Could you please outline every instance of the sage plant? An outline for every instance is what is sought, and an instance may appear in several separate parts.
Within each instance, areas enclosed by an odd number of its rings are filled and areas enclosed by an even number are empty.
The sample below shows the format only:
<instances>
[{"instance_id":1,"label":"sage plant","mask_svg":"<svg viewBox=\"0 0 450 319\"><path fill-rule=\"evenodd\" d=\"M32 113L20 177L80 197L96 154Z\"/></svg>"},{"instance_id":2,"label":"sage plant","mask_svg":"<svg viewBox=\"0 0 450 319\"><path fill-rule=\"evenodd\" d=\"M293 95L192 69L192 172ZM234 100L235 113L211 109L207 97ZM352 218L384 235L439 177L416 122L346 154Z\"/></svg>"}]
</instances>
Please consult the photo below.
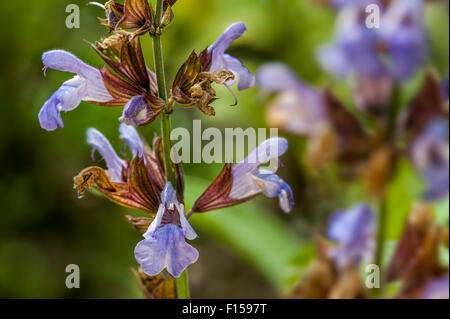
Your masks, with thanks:
<instances>
[{"instance_id":1,"label":"sage plant","mask_svg":"<svg viewBox=\"0 0 450 319\"><path fill-rule=\"evenodd\" d=\"M331 163L341 175L361 183L365 187L364 201L344 212L338 211L331 216L326 237L330 243L321 236L315 239L318 256L308 269L306 274L287 296L295 298L354 298L387 297L385 285L398 280L403 283L396 296L402 298L428 298L448 296L448 268L439 261L439 248L448 247L448 225L439 225L433 215L432 201L447 197L449 192L449 134L448 111L448 77L441 80L433 69L420 74L418 70L424 67L429 49L427 31L423 21L424 1L418 0L369 1L365 0L339 1L328 2L337 12L335 40L319 48L317 58L322 67L340 79L349 80L356 112L343 102L328 88L316 88L301 79L285 64L278 62L269 63L261 67L257 74L257 82L263 92L276 95L267 105L266 116L268 124L307 141L305 157L311 168L320 174ZM425 188L412 209L392 258L385 264L387 206L389 188L397 172L398 165L402 159L407 159L425 183ZM380 284L370 293L359 274L362 261L371 262L379 268L381 276ZM380 7L381 23L380 28L369 28L365 22L366 6L376 4ZM403 101L401 91L414 76L418 76L421 84L409 100Z\"/></svg>"},{"instance_id":2,"label":"sage plant","mask_svg":"<svg viewBox=\"0 0 450 319\"><path fill-rule=\"evenodd\" d=\"M258 167L269 160L278 159L289 147L284 138L271 138L262 143L246 158L234 165L227 163L219 175L188 211L184 205L184 179L182 167L171 160L173 153L170 137L171 127L171 117L176 115L177 105L184 107L196 107L206 115L213 116L215 111L211 104L216 98L215 84L224 86L234 95L232 87L236 81L238 90L244 90L254 85L255 79L248 69L236 58L226 54L227 47L247 30L243 22L234 23L226 29L216 42L198 53L194 49L175 76L170 91L166 83L162 46L162 39L165 30L174 20L174 10L175 0L156 0L154 6L146 0L126 0L123 5L111 0L105 3L89 3L104 9L106 17L99 20L110 31L108 37L90 44L105 63L104 67L98 68L88 65L69 52L61 50L53 50L43 54L44 71L49 68L76 74L73 78L65 82L44 104L39 114L39 121L42 128L51 131L64 126L61 112L68 112L76 108L84 101L103 106L123 107L118 134L133 154L131 159L120 158L106 137L94 128L87 129L87 143L105 160L106 168L95 166L86 168L74 178L75 188L80 198L91 188L96 190L117 204L148 213L148 218L127 216L128 220L145 237L134 249L136 259L141 268L134 271L140 287L147 298L190 298L187 268L199 258L198 250L185 240L193 244L197 234L188 222L193 213L202 213L242 203L262 194L271 198L276 196L283 211L289 212L294 204L292 192L288 184L274 173ZM157 119L161 122L161 134L152 141L148 141L137 132L136 127L147 125ZM146 63L141 41L147 33L153 44L153 70Z\"/></svg>"}]
</instances>

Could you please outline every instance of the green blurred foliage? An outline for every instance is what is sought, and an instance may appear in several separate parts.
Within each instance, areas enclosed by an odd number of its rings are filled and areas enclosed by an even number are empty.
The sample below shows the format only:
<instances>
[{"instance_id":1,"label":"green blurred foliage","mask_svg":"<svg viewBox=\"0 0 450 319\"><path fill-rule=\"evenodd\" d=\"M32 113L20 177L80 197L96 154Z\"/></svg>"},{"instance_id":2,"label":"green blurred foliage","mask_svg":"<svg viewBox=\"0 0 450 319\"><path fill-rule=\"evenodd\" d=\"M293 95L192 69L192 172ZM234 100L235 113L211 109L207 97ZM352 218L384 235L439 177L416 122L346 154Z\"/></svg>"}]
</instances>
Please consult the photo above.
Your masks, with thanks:
<instances>
[{"instance_id":1,"label":"green blurred foliage","mask_svg":"<svg viewBox=\"0 0 450 319\"><path fill-rule=\"evenodd\" d=\"M68 50L93 66L102 66L101 60L87 44L107 35L106 29L98 23L97 16L104 16L100 8L86 6L87 0L1 1L0 56L2 63L0 83L1 117L4 123L0 127L0 157L2 170L0 182L0 297L13 298L142 298L129 267L136 266L133 254L134 246L141 238L124 219L124 214L140 214L117 206L96 196L89 195L79 201L72 189L72 179L80 170L93 164L104 165L100 160L91 161L89 148L85 141L85 132L88 127L95 127L102 131L119 152L122 145L117 130L121 108L105 108L83 103L76 110L62 115L66 128L47 133L38 126L37 115L43 103L71 75L51 70L43 77L40 57L43 52L56 48ZM297 137L289 136L290 150L283 158L284 167L279 173L292 185L297 205L289 216L283 215L275 200L260 198L244 205L193 217L192 223L199 231L200 239L194 243L200 250L200 261L191 267L192 297L276 297L296 281L315 254L311 241L312 234L323 230L329 213L365 199L358 183L341 183L331 171L318 176L310 173L301 158L305 143ZM254 72L265 62L282 61L289 64L305 81L318 86L328 86L350 105L350 91L347 83L334 79L321 70L315 59L316 48L330 39L333 33L334 13L305 0L179 0L175 7L175 22L166 31L163 42L168 82L172 80L178 68L193 49L200 51L213 42L231 22L245 21L249 31L230 48L229 53L238 57ZM219 99L214 105L218 114L213 118L203 116L198 110L176 108L172 126L191 128L193 119L201 119L203 127L265 127L264 101L254 88L238 93L239 106L229 107L233 100L226 90L219 89ZM401 232L405 218L413 202L423 190L423 185L406 162L402 164L389 192L389 218L387 222L389 240L396 240ZM432 4L427 11L427 24L431 33L432 53L429 65L436 68L441 75L448 73L448 13ZM219 171L221 165L190 164L185 166L187 203L192 203ZM72 263L79 264L81 271L81 289L68 290L65 286L65 266ZM66 6L72 3L79 4L81 11L81 28L69 30L65 26ZM448 223L448 200L443 204L436 204L439 220ZM144 36L142 41L148 65L152 65L151 38ZM158 122L139 130L149 140L159 132ZM411 96L420 81L419 76L405 87L405 99ZM213 263L222 256L228 257L224 262Z\"/></svg>"}]
</instances>

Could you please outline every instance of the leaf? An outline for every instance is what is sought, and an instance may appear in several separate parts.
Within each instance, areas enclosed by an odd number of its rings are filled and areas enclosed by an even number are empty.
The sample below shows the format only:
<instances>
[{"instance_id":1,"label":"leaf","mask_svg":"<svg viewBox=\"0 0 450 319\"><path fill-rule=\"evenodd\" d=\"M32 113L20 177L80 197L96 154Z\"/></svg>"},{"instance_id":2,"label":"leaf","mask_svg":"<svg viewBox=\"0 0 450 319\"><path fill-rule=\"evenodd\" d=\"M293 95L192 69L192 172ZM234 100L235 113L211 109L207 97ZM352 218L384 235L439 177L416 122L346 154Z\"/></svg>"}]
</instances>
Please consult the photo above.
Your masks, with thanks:
<instances>
[{"instance_id":1,"label":"leaf","mask_svg":"<svg viewBox=\"0 0 450 319\"><path fill-rule=\"evenodd\" d=\"M423 188L423 182L414 171L409 163L405 158L399 161L397 168L397 173L388 188L387 197L387 216L385 225L386 229L386 235L388 240L397 240L400 236L402 234L406 219L412 208L413 203L420 198Z\"/></svg>"},{"instance_id":2,"label":"leaf","mask_svg":"<svg viewBox=\"0 0 450 319\"><path fill-rule=\"evenodd\" d=\"M445 225L449 224L449 197L447 194L447 197L438 201L432 203L433 205L436 216L436 220L438 224Z\"/></svg>"}]
</instances>

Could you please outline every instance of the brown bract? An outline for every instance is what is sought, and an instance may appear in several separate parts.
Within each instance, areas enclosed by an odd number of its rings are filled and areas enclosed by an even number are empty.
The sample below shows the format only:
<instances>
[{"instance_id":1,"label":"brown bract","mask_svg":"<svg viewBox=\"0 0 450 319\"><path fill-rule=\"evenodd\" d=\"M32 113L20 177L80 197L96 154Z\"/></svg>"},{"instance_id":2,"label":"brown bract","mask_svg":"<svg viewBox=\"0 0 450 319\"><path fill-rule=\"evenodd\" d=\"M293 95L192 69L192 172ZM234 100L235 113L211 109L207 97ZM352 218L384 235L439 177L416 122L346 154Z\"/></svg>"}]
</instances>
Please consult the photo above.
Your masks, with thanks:
<instances>
[{"instance_id":1,"label":"brown bract","mask_svg":"<svg viewBox=\"0 0 450 319\"><path fill-rule=\"evenodd\" d=\"M204 114L212 116L215 115L215 109L209 105L216 99L216 92L212 87L212 82L223 86L227 82L234 79L234 74L230 71L225 70L219 71L209 72L211 64L212 55L205 50L198 55L194 51L180 68L174 80L171 92L172 97L175 101L184 106L197 106Z\"/></svg>"},{"instance_id":2,"label":"brown bract","mask_svg":"<svg viewBox=\"0 0 450 319\"><path fill-rule=\"evenodd\" d=\"M344 106L330 90L325 90L324 95L325 105L330 124L336 133L340 141L339 150L339 159L350 161L359 159L362 155L366 154L368 147L368 137L358 121Z\"/></svg>"},{"instance_id":3,"label":"brown bract","mask_svg":"<svg viewBox=\"0 0 450 319\"><path fill-rule=\"evenodd\" d=\"M449 272L447 269L439 265L439 246L441 243L443 229L435 222L431 206L426 203L420 203L415 205L411 213L408 218L403 234L398 243L396 249L388 267L386 276L388 281L401 280L403 284L401 292L398 297L403 298L419 298L428 282Z\"/></svg>"},{"instance_id":4,"label":"brown bract","mask_svg":"<svg viewBox=\"0 0 450 319\"><path fill-rule=\"evenodd\" d=\"M407 109L404 115L401 123L406 132L410 134L413 137L421 133L426 126L436 117L445 116L445 105L444 98L441 91L440 85L432 73L428 72L426 75L425 79L419 92L414 98Z\"/></svg>"},{"instance_id":5,"label":"brown bract","mask_svg":"<svg viewBox=\"0 0 450 319\"><path fill-rule=\"evenodd\" d=\"M144 234L147 230L153 220L152 218L140 217L134 217L129 215L125 215L125 217L129 222L139 233Z\"/></svg>"},{"instance_id":6,"label":"brown bract","mask_svg":"<svg viewBox=\"0 0 450 319\"><path fill-rule=\"evenodd\" d=\"M74 178L74 187L77 191L79 197L82 197L88 189L93 188L100 192L105 196L117 204L127 207L145 211L153 217L158 209L160 202L159 196L152 185L152 178L149 174L142 158L135 158L128 167L124 169L126 178L121 183L112 182L104 169L99 167L90 167L84 170Z\"/></svg>"},{"instance_id":7,"label":"brown bract","mask_svg":"<svg viewBox=\"0 0 450 319\"><path fill-rule=\"evenodd\" d=\"M158 97L158 91L156 77L154 73L146 66L139 38L130 39L129 37L120 34L116 34L96 43L91 45L102 58L109 67L105 66L101 71L104 83L106 88L113 98L113 100L104 105L117 106L122 106L128 103L131 98L138 96L143 96L150 111L140 125L144 125L153 121L160 113L165 105L164 100Z\"/></svg>"},{"instance_id":8,"label":"brown bract","mask_svg":"<svg viewBox=\"0 0 450 319\"><path fill-rule=\"evenodd\" d=\"M154 139L154 145L152 150L144 141L145 149L143 157L136 157L122 169L122 182L112 182L109 177L106 171L102 168L94 166L85 169L74 178L74 187L77 191L79 197L83 196L89 188L95 189L117 204L127 207L145 211L153 218L161 202L160 197L162 191L167 181L164 169L164 161L162 155L162 147L161 138L159 137ZM184 187L184 180L180 165L177 165L176 172L178 198L182 202ZM135 220L131 223L136 227Z\"/></svg>"},{"instance_id":9,"label":"brown bract","mask_svg":"<svg viewBox=\"0 0 450 319\"><path fill-rule=\"evenodd\" d=\"M133 37L148 33L155 34L154 20L155 12L148 0L126 0L124 6L112 0L105 3L106 19L100 19L103 25L104 25L112 31L119 31L132 34Z\"/></svg>"},{"instance_id":10,"label":"brown bract","mask_svg":"<svg viewBox=\"0 0 450 319\"><path fill-rule=\"evenodd\" d=\"M131 269L138 283L139 287L147 299L177 299L175 279L169 275L167 275L162 272L156 276L149 276L144 273L140 267L139 270L132 268Z\"/></svg>"},{"instance_id":11,"label":"brown bract","mask_svg":"<svg viewBox=\"0 0 450 319\"><path fill-rule=\"evenodd\" d=\"M232 206L237 205L258 196L259 195L252 196L248 198L240 199L238 200L230 198L229 195L232 189L233 183L232 165L227 162L224 167L220 173L216 178L198 199L197 199L190 211L200 213L215 210Z\"/></svg>"},{"instance_id":12,"label":"brown bract","mask_svg":"<svg viewBox=\"0 0 450 319\"><path fill-rule=\"evenodd\" d=\"M322 237L316 236L315 241L317 252L317 258L307 269L302 279L285 297L295 299L355 299L368 298L369 294L361 279L358 269L354 266L349 266L342 270L338 270L329 256L329 245Z\"/></svg>"}]
</instances>

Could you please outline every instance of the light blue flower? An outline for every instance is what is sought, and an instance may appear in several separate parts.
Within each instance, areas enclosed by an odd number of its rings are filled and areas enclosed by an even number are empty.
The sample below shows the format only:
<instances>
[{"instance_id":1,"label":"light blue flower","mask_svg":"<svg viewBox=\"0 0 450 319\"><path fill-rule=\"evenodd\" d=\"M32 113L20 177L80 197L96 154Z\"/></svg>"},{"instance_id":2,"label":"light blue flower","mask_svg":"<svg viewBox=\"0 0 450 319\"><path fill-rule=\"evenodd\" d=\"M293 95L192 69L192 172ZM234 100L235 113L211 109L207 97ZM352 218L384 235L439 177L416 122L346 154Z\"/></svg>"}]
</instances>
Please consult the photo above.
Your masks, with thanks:
<instances>
[{"instance_id":1,"label":"light blue flower","mask_svg":"<svg viewBox=\"0 0 450 319\"><path fill-rule=\"evenodd\" d=\"M415 140L411 148L411 156L413 164L426 181L427 189L425 196L429 199L438 199L447 195L449 191L449 129L447 120L443 119L436 119L429 124L424 130Z\"/></svg>"},{"instance_id":2,"label":"light blue flower","mask_svg":"<svg viewBox=\"0 0 450 319\"><path fill-rule=\"evenodd\" d=\"M328 237L332 240L336 242L337 246L332 248L330 252L331 257L334 261L338 268L342 269L349 265L357 265L364 260L372 257L374 250L374 238L375 220L373 211L367 204L361 203L354 206L347 211L341 211L334 214L329 221L328 230Z\"/></svg>"},{"instance_id":3,"label":"light blue flower","mask_svg":"<svg viewBox=\"0 0 450 319\"><path fill-rule=\"evenodd\" d=\"M127 166L126 161L119 157L108 140L101 132L94 128L89 128L86 133L88 144L93 148L93 152L98 151L106 163L108 169L107 172L112 182L122 182L122 174L123 168ZM133 158L137 156L143 156L144 152L144 145L138 133L134 127L121 124L119 128L120 136L121 138L130 149L133 155Z\"/></svg>"},{"instance_id":4,"label":"light blue flower","mask_svg":"<svg viewBox=\"0 0 450 319\"><path fill-rule=\"evenodd\" d=\"M208 49L208 53L212 53L212 62L209 72L228 70L232 72L239 80L238 89L243 90L254 86L255 82L255 78L245 66L237 59L225 53L225 52L233 41L242 36L243 33L247 30L245 24L240 21L229 26L214 44L211 45ZM228 86L232 85L237 79L227 82Z\"/></svg>"},{"instance_id":5,"label":"light blue flower","mask_svg":"<svg viewBox=\"0 0 450 319\"><path fill-rule=\"evenodd\" d=\"M41 109L38 117L41 127L49 131L52 131L59 127L64 126L61 116L62 111L67 112L77 108L82 101L87 101L98 104L107 103L113 100L113 98L105 87L100 71L92 66L88 65L72 54L66 51L60 50L52 50L43 54L42 59L44 66L44 72L49 68L72 73L77 74L75 77L63 83L61 87L46 101Z\"/></svg>"},{"instance_id":6,"label":"light blue flower","mask_svg":"<svg viewBox=\"0 0 450 319\"><path fill-rule=\"evenodd\" d=\"M161 204L155 218L144 235L144 240L138 243L135 249L135 258L145 273L150 276L155 276L165 269L174 277L178 278L185 269L191 264L196 262L198 258L198 251L193 247L185 242L185 237L190 240L196 239L197 235L190 225L186 218L184 206L178 202L175 191L169 181L165 187L161 195Z\"/></svg>"},{"instance_id":7,"label":"light blue flower","mask_svg":"<svg viewBox=\"0 0 450 319\"><path fill-rule=\"evenodd\" d=\"M269 198L278 197L280 206L286 213L290 211L294 205L293 194L291 188L286 182L271 171L264 169L258 167L272 159L278 159L278 157L285 153L288 147L288 143L286 139L282 138L271 138L262 143L244 159L232 167L233 182L231 190L228 197L233 200L245 200L262 193Z\"/></svg>"}]
</instances>

